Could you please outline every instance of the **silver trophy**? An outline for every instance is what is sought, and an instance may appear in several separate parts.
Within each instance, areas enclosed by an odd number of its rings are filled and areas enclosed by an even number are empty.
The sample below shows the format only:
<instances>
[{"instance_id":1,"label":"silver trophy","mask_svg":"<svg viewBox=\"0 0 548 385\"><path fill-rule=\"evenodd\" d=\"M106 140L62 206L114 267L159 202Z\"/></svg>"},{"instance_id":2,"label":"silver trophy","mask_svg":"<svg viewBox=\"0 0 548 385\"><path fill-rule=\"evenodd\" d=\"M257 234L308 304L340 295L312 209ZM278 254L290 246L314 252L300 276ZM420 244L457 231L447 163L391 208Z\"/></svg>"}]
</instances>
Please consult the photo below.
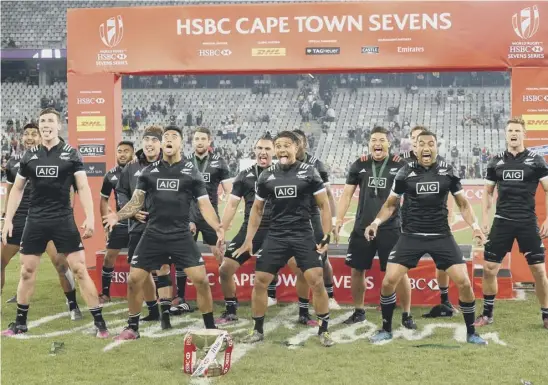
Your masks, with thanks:
<instances>
[{"instance_id":1,"label":"silver trophy","mask_svg":"<svg viewBox=\"0 0 548 385\"><path fill-rule=\"evenodd\" d=\"M189 331L184 338L184 346L183 369L185 373L190 374L194 377L213 377L226 374L230 368L231 357L233 346L233 342L231 336L225 330L211 329ZM217 359L217 354L224 351L224 358L221 364Z\"/></svg>"}]
</instances>

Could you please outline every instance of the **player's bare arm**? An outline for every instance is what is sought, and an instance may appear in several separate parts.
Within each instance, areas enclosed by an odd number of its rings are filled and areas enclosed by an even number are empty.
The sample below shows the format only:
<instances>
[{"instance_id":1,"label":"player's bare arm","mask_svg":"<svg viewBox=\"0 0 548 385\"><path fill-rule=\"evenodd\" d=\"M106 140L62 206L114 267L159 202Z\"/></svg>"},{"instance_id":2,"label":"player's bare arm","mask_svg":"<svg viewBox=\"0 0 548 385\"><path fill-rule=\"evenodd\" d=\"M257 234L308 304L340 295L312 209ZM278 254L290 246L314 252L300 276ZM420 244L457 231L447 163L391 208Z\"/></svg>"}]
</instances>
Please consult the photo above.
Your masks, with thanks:
<instances>
[{"instance_id":1,"label":"player's bare arm","mask_svg":"<svg viewBox=\"0 0 548 385\"><path fill-rule=\"evenodd\" d=\"M144 204L145 200L145 191L137 189L136 188L131 199L118 213L110 213L103 217L103 223L107 229L112 230L113 227L120 221L134 217L137 214Z\"/></svg>"},{"instance_id":2,"label":"player's bare arm","mask_svg":"<svg viewBox=\"0 0 548 385\"><path fill-rule=\"evenodd\" d=\"M332 190L330 186L326 184L326 189L329 206L331 214L334 219L337 217L337 208L334 196ZM333 225L335 225L334 222Z\"/></svg>"},{"instance_id":3,"label":"player's bare arm","mask_svg":"<svg viewBox=\"0 0 548 385\"><path fill-rule=\"evenodd\" d=\"M13 185L11 185L11 190L8 197L6 205L6 210L3 230L2 233L2 241L5 246L7 243L7 238L12 236L13 228L13 218L18 208L24 193L26 179L18 175Z\"/></svg>"},{"instance_id":4,"label":"player's bare arm","mask_svg":"<svg viewBox=\"0 0 548 385\"><path fill-rule=\"evenodd\" d=\"M226 195L226 202L228 203L231 199L230 192L231 194L232 188L232 184L231 180L227 180L229 179L222 181L221 184L222 187L225 195Z\"/></svg>"},{"instance_id":5,"label":"player's bare arm","mask_svg":"<svg viewBox=\"0 0 548 385\"><path fill-rule=\"evenodd\" d=\"M84 230L83 238L85 239L90 237L93 235L94 227L94 220L93 203L91 190L89 186L88 180L85 172L81 171L75 173L74 176L77 188L80 201L85 213L86 218L82 226Z\"/></svg>"},{"instance_id":6,"label":"player's bare arm","mask_svg":"<svg viewBox=\"0 0 548 385\"><path fill-rule=\"evenodd\" d=\"M389 219L397 208L400 197L396 193L392 193L386 200L374 221L365 229L365 236L368 241L374 239L376 235L379 225Z\"/></svg>"},{"instance_id":7,"label":"player's bare arm","mask_svg":"<svg viewBox=\"0 0 548 385\"><path fill-rule=\"evenodd\" d=\"M8 199L5 199L2 206L1 210L2 219L3 219L7 211ZM12 188L12 184L8 183L7 182L6 189L6 196L9 197Z\"/></svg>"},{"instance_id":8,"label":"player's bare arm","mask_svg":"<svg viewBox=\"0 0 548 385\"><path fill-rule=\"evenodd\" d=\"M482 202L482 230L484 234L488 234L490 229L491 208L492 208L494 196L495 184L491 183L490 181L486 181L483 191Z\"/></svg>"},{"instance_id":9,"label":"player's bare arm","mask_svg":"<svg viewBox=\"0 0 548 385\"><path fill-rule=\"evenodd\" d=\"M472 206L463 194L463 190L462 190L454 195L455 202L459 208L462 216L464 220L473 230L473 234L474 238L478 244L478 246L485 244L485 236L477 222Z\"/></svg>"},{"instance_id":10,"label":"player's bare arm","mask_svg":"<svg viewBox=\"0 0 548 385\"><path fill-rule=\"evenodd\" d=\"M540 182L545 192L545 207L548 207L548 179L541 179ZM548 217L543 223L541 227L540 234L541 238L543 239L548 237Z\"/></svg>"},{"instance_id":11,"label":"player's bare arm","mask_svg":"<svg viewBox=\"0 0 548 385\"><path fill-rule=\"evenodd\" d=\"M336 220L334 232L336 242L338 245L339 237L339 232L342 227L344 219L350 205L352 197L355 192L357 185L353 185L345 184L343 192L341 197L339 201L339 209L336 216Z\"/></svg>"},{"instance_id":12,"label":"player's bare arm","mask_svg":"<svg viewBox=\"0 0 548 385\"><path fill-rule=\"evenodd\" d=\"M328 196L326 191L315 193L314 197L317 204L320 210L321 219L322 223L322 229L325 235L320 245L317 245L319 253L323 253L327 250L332 230L332 218L331 214L329 201Z\"/></svg>"},{"instance_id":13,"label":"player's bare arm","mask_svg":"<svg viewBox=\"0 0 548 385\"><path fill-rule=\"evenodd\" d=\"M245 240L243 245L233 253L234 257L236 258L245 252L252 253L252 241L255 236L258 229L262 220L265 205L265 201L260 199L255 199L255 200L251 209L249 221Z\"/></svg>"},{"instance_id":14,"label":"player's bare arm","mask_svg":"<svg viewBox=\"0 0 548 385\"><path fill-rule=\"evenodd\" d=\"M223 212L222 221L222 225L223 229L229 229L231 223L237 211L237 209L241 200L241 198L233 195L229 195L228 201Z\"/></svg>"}]
</instances>

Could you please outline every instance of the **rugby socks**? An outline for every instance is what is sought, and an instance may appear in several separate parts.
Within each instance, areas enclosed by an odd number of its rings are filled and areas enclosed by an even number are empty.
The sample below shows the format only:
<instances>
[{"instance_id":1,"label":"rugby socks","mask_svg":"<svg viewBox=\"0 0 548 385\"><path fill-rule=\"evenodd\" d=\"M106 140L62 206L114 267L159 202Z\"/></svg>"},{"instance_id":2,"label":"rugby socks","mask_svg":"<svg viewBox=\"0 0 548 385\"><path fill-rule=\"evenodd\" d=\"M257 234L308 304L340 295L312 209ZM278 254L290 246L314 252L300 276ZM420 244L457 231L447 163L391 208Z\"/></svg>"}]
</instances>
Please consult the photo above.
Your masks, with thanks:
<instances>
[{"instance_id":1,"label":"rugby socks","mask_svg":"<svg viewBox=\"0 0 548 385\"><path fill-rule=\"evenodd\" d=\"M75 290L76 289L74 276L70 268L68 268L65 273L65 277L71 286L71 290Z\"/></svg>"},{"instance_id":2,"label":"rugby socks","mask_svg":"<svg viewBox=\"0 0 548 385\"><path fill-rule=\"evenodd\" d=\"M333 283L329 283L331 284L324 284L326 290L329 298L334 298L333 285Z\"/></svg>"},{"instance_id":3,"label":"rugby socks","mask_svg":"<svg viewBox=\"0 0 548 385\"><path fill-rule=\"evenodd\" d=\"M167 298L160 298L160 308L162 311L162 315L167 314L165 313L169 314L169 310L171 307L171 299ZM156 311L158 311L158 306L154 306L156 307ZM147 301L147 305L148 307L148 303ZM150 307L149 310L150 312Z\"/></svg>"},{"instance_id":4,"label":"rugby socks","mask_svg":"<svg viewBox=\"0 0 548 385\"><path fill-rule=\"evenodd\" d=\"M111 268L103 266L102 271L102 293L106 296L110 297L110 292L111 282L114 270L114 267Z\"/></svg>"},{"instance_id":5,"label":"rugby socks","mask_svg":"<svg viewBox=\"0 0 548 385\"><path fill-rule=\"evenodd\" d=\"M17 303L16 326L17 325L26 325L27 321L27 316L29 308L29 305L24 305Z\"/></svg>"},{"instance_id":6,"label":"rugby socks","mask_svg":"<svg viewBox=\"0 0 548 385\"><path fill-rule=\"evenodd\" d=\"M152 301L146 301L146 304L148 309L149 315L147 318L149 317L151 318L158 317L159 313L158 306L158 304L156 300Z\"/></svg>"},{"instance_id":7,"label":"rugby socks","mask_svg":"<svg viewBox=\"0 0 548 385\"><path fill-rule=\"evenodd\" d=\"M215 329L217 328L215 324L213 313L214 312L208 312L210 313L206 313L202 314L203 319L206 329Z\"/></svg>"},{"instance_id":8,"label":"rugby socks","mask_svg":"<svg viewBox=\"0 0 548 385\"><path fill-rule=\"evenodd\" d=\"M176 268L176 274L177 292L177 296L183 299L184 301L185 297L185 291L186 287L187 277L183 270Z\"/></svg>"},{"instance_id":9,"label":"rugby socks","mask_svg":"<svg viewBox=\"0 0 548 385\"><path fill-rule=\"evenodd\" d=\"M483 316L492 317L493 315L494 304L496 295L485 295L484 293L484 305Z\"/></svg>"},{"instance_id":10,"label":"rugby socks","mask_svg":"<svg viewBox=\"0 0 548 385\"><path fill-rule=\"evenodd\" d=\"M105 322L102 315L102 307L98 306L94 308L90 308L89 310L93 317L96 324L99 323L105 323Z\"/></svg>"},{"instance_id":11,"label":"rugby socks","mask_svg":"<svg viewBox=\"0 0 548 385\"><path fill-rule=\"evenodd\" d=\"M159 298L158 289L158 277L156 272L152 272L151 275L152 273L153 280L155 287L156 294L156 298Z\"/></svg>"},{"instance_id":12,"label":"rugby socks","mask_svg":"<svg viewBox=\"0 0 548 385\"><path fill-rule=\"evenodd\" d=\"M236 314L237 304L237 298L235 297L231 297L233 298L225 298L225 305L227 313L232 314Z\"/></svg>"},{"instance_id":13,"label":"rugby socks","mask_svg":"<svg viewBox=\"0 0 548 385\"><path fill-rule=\"evenodd\" d=\"M139 311L139 313L131 315L132 314L129 315L128 322L128 327L134 331L137 332L139 331L139 319L141 314Z\"/></svg>"},{"instance_id":14,"label":"rugby socks","mask_svg":"<svg viewBox=\"0 0 548 385\"><path fill-rule=\"evenodd\" d=\"M475 333L475 328L474 324L475 320L475 301L469 302L464 302L459 300L459 305L463 314L463 315L467 330L467 334L470 335Z\"/></svg>"},{"instance_id":15,"label":"rugby socks","mask_svg":"<svg viewBox=\"0 0 548 385\"><path fill-rule=\"evenodd\" d=\"M381 295L380 302L381 306L381 310L383 321L383 325L382 327L384 331L391 333L392 331L392 322L393 314L396 304L396 293L387 296Z\"/></svg>"},{"instance_id":16,"label":"rugby socks","mask_svg":"<svg viewBox=\"0 0 548 385\"><path fill-rule=\"evenodd\" d=\"M267 292L268 292L268 297L275 299L276 299L276 290L278 277L276 275L270 284L269 284Z\"/></svg>"},{"instance_id":17,"label":"rugby socks","mask_svg":"<svg viewBox=\"0 0 548 385\"><path fill-rule=\"evenodd\" d=\"M544 319L542 320L548 319L548 308L541 308L542 319Z\"/></svg>"},{"instance_id":18,"label":"rugby socks","mask_svg":"<svg viewBox=\"0 0 548 385\"><path fill-rule=\"evenodd\" d=\"M69 307L69 312L78 308L78 306L76 298L76 290L73 290L69 292L64 293L67 299Z\"/></svg>"},{"instance_id":19,"label":"rugby socks","mask_svg":"<svg viewBox=\"0 0 548 385\"><path fill-rule=\"evenodd\" d=\"M328 312L327 314L318 314L317 316L320 321L320 323L318 333L319 335L323 333L328 331L328 325L330 317Z\"/></svg>"},{"instance_id":20,"label":"rugby socks","mask_svg":"<svg viewBox=\"0 0 548 385\"><path fill-rule=\"evenodd\" d=\"M299 297L298 300L299 313L299 317L303 317L309 316L309 299Z\"/></svg>"},{"instance_id":21,"label":"rugby socks","mask_svg":"<svg viewBox=\"0 0 548 385\"><path fill-rule=\"evenodd\" d=\"M449 301L448 292L448 287L439 287L440 295L442 304Z\"/></svg>"},{"instance_id":22,"label":"rugby socks","mask_svg":"<svg viewBox=\"0 0 548 385\"><path fill-rule=\"evenodd\" d=\"M254 330L262 334L264 334L264 328L263 330L265 316L260 316L262 317L252 317L254 321Z\"/></svg>"}]
</instances>

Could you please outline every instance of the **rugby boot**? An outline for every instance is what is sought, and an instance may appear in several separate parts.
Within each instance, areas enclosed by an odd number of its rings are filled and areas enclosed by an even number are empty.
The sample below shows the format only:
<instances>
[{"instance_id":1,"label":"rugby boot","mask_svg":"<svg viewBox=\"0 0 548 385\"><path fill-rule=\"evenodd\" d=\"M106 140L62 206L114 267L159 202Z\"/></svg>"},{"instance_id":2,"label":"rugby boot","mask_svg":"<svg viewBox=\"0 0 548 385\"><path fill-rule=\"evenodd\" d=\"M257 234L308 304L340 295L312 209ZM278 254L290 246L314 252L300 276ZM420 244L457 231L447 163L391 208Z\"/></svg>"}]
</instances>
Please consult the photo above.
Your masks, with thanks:
<instances>
[{"instance_id":1,"label":"rugby boot","mask_svg":"<svg viewBox=\"0 0 548 385\"><path fill-rule=\"evenodd\" d=\"M338 303L334 298L329 298L329 309L332 310L341 310L341 306Z\"/></svg>"},{"instance_id":2,"label":"rugby boot","mask_svg":"<svg viewBox=\"0 0 548 385\"><path fill-rule=\"evenodd\" d=\"M105 339L109 337L110 335L105 322L96 322L94 323L96 330L96 334L95 332L96 338L102 339Z\"/></svg>"},{"instance_id":3,"label":"rugby boot","mask_svg":"<svg viewBox=\"0 0 548 385\"><path fill-rule=\"evenodd\" d=\"M12 297L7 300L6 303L17 303L17 297L16 295Z\"/></svg>"},{"instance_id":4,"label":"rugby boot","mask_svg":"<svg viewBox=\"0 0 548 385\"><path fill-rule=\"evenodd\" d=\"M161 329L164 330L171 329L172 327L171 323L170 322L170 314L168 313L165 313L161 314Z\"/></svg>"},{"instance_id":5,"label":"rugby boot","mask_svg":"<svg viewBox=\"0 0 548 385\"><path fill-rule=\"evenodd\" d=\"M374 343L378 343L384 341L390 340L393 338L393 334L384 330L378 330L374 335L370 337L370 342Z\"/></svg>"},{"instance_id":6,"label":"rugby boot","mask_svg":"<svg viewBox=\"0 0 548 385\"><path fill-rule=\"evenodd\" d=\"M177 297L172 300L172 305L170 309L170 314L173 315L180 315L186 313L191 313L195 311L195 309L183 299L179 297Z\"/></svg>"},{"instance_id":7,"label":"rugby boot","mask_svg":"<svg viewBox=\"0 0 548 385\"><path fill-rule=\"evenodd\" d=\"M17 325L17 324L13 322L8 325L8 329L2 331L1 335L11 337L20 334L26 333L28 330L27 325Z\"/></svg>"},{"instance_id":8,"label":"rugby boot","mask_svg":"<svg viewBox=\"0 0 548 385\"><path fill-rule=\"evenodd\" d=\"M73 321L77 321L83 319L83 316L79 308L72 309L74 310L69 311L71 320Z\"/></svg>"},{"instance_id":9,"label":"rugby boot","mask_svg":"<svg viewBox=\"0 0 548 385\"><path fill-rule=\"evenodd\" d=\"M334 345L335 343L330 335L330 333L328 332L324 332L319 335L320 343L325 347L330 347Z\"/></svg>"},{"instance_id":10,"label":"rugby boot","mask_svg":"<svg viewBox=\"0 0 548 385\"><path fill-rule=\"evenodd\" d=\"M459 314L459 310L449 301L445 301L441 304L447 307L453 311L453 314Z\"/></svg>"},{"instance_id":11,"label":"rugby boot","mask_svg":"<svg viewBox=\"0 0 548 385\"><path fill-rule=\"evenodd\" d=\"M403 326L407 329L412 330L416 330L417 328L417 326L411 314L406 320L402 319L402 326Z\"/></svg>"},{"instance_id":12,"label":"rugby boot","mask_svg":"<svg viewBox=\"0 0 548 385\"><path fill-rule=\"evenodd\" d=\"M545 318L543 321L543 327L546 329L548 329L548 318Z\"/></svg>"},{"instance_id":13,"label":"rugby boot","mask_svg":"<svg viewBox=\"0 0 548 385\"><path fill-rule=\"evenodd\" d=\"M480 327L493 324L494 320L493 317L490 317L482 315L477 317L475 322L473 326Z\"/></svg>"},{"instance_id":14,"label":"rugby boot","mask_svg":"<svg viewBox=\"0 0 548 385\"><path fill-rule=\"evenodd\" d=\"M252 330L249 334L241 339L240 343L251 344L256 343L264 340L264 334L260 333L256 330Z\"/></svg>"},{"instance_id":15,"label":"rugby boot","mask_svg":"<svg viewBox=\"0 0 548 385\"><path fill-rule=\"evenodd\" d=\"M154 313L150 313L147 316L140 319L141 322L149 322L160 321L160 315L159 311L158 311Z\"/></svg>"},{"instance_id":16,"label":"rugby boot","mask_svg":"<svg viewBox=\"0 0 548 385\"><path fill-rule=\"evenodd\" d=\"M134 330L128 327L126 327L118 336L114 337L115 342L116 341L135 340L140 338L140 335L138 331L134 331Z\"/></svg>"},{"instance_id":17,"label":"rugby boot","mask_svg":"<svg viewBox=\"0 0 548 385\"><path fill-rule=\"evenodd\" d=\"M467 342L472 344L481 345L486 345L489 343L477 334L475 333L473 334L468 334L467 337Z\"/></svg>"},{"instance_id":18,"label":"rugby boot","mask_svg":"<svg viewBox=\"0 0 548 385\"><path fill-rule=\"evenodd\" d=\"M274 298L268 297L268 301L267 306L269 307L277 305L278 302L276 298Z\"/></svg>"},{"instance_id":19,"label":"rugby boot","mask_svg":"<svg viewBox=\"0 0 548 385\"><path fill-rule=\"evenodd\" d=\"M100 305L101 304L107 303L111 302L111 300L110 296L104 295L106 294L101 293L98 298L99 298Z\"/></svg>"},{"instance_id":20,"label":"rugby boot","mask_svg":"<svg viewBox=\"0 0 548 385\"><path fill-rule=\"evenodd\" d=\"M238 321L238 316L235 314L230 313L226 311L224 311L219 318L214 321L218 325L224 325L232 323Z\"/></svg>"},{"instance_id":21,"label":"rugby boot","mask_svg":"<svg viewBox=\"0 0 548 385\"><path fill-rule=\"evenodd\" d=\"M354 311L350 317L346 320L343 323L347 325L355 324L356 323L366 321L365 310L361 311L355 310Z\"/></svg>"},{"instance_id":22,"label":"rugby boot","mask_svg":"<svg viewBox=\"0 0 548 385\"><path fill-rule=\"evenodd\" d=\"M298 323L307 326L312 327L316 327L319 325L317 321L311 318L310 314L306 314L308 315L299 316L298 321Z\"/></svg>"}]
</instances>

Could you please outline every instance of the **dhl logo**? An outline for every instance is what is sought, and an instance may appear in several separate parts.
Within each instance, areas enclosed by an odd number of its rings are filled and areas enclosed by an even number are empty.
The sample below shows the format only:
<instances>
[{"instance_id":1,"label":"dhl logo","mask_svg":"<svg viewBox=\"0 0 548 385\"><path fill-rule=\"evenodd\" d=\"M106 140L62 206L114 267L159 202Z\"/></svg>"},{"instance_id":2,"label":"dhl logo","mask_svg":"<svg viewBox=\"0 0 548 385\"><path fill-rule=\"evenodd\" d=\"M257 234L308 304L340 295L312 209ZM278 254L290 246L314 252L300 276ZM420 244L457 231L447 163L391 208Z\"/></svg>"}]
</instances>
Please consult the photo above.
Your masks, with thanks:
<instances>
[{"instance_id":1,"label":"dhl logo","mask_svg":"<svg viewBox=\"0 0 548 385\"><path fill-rule=\"evenodd\" d=\"M252 56L255 57L277 57L286 56L286 48L253 48L252 51Z\"/></svg>"},{"instance_id":2,"label":"dhl logo","mask_svg":"<svg viewBox=\"0 0 548 385\"><path fill-rule=\"evenodd\" d=\"M96 116L92 117L78 116L77 119L77 131L106 131L106 116Z\"/></svg>"},{"instance_id":3,"label":"dhl logo","mask_svg":"<svg viewBox=\"0 0 548 385\"><path fill-rule=\"evenodd\" d=\"M535 131L548 130L548 115L524 115L523 118L525 120L526 124L526 129L529 131Z\"/></svg>"}]
</instances>

